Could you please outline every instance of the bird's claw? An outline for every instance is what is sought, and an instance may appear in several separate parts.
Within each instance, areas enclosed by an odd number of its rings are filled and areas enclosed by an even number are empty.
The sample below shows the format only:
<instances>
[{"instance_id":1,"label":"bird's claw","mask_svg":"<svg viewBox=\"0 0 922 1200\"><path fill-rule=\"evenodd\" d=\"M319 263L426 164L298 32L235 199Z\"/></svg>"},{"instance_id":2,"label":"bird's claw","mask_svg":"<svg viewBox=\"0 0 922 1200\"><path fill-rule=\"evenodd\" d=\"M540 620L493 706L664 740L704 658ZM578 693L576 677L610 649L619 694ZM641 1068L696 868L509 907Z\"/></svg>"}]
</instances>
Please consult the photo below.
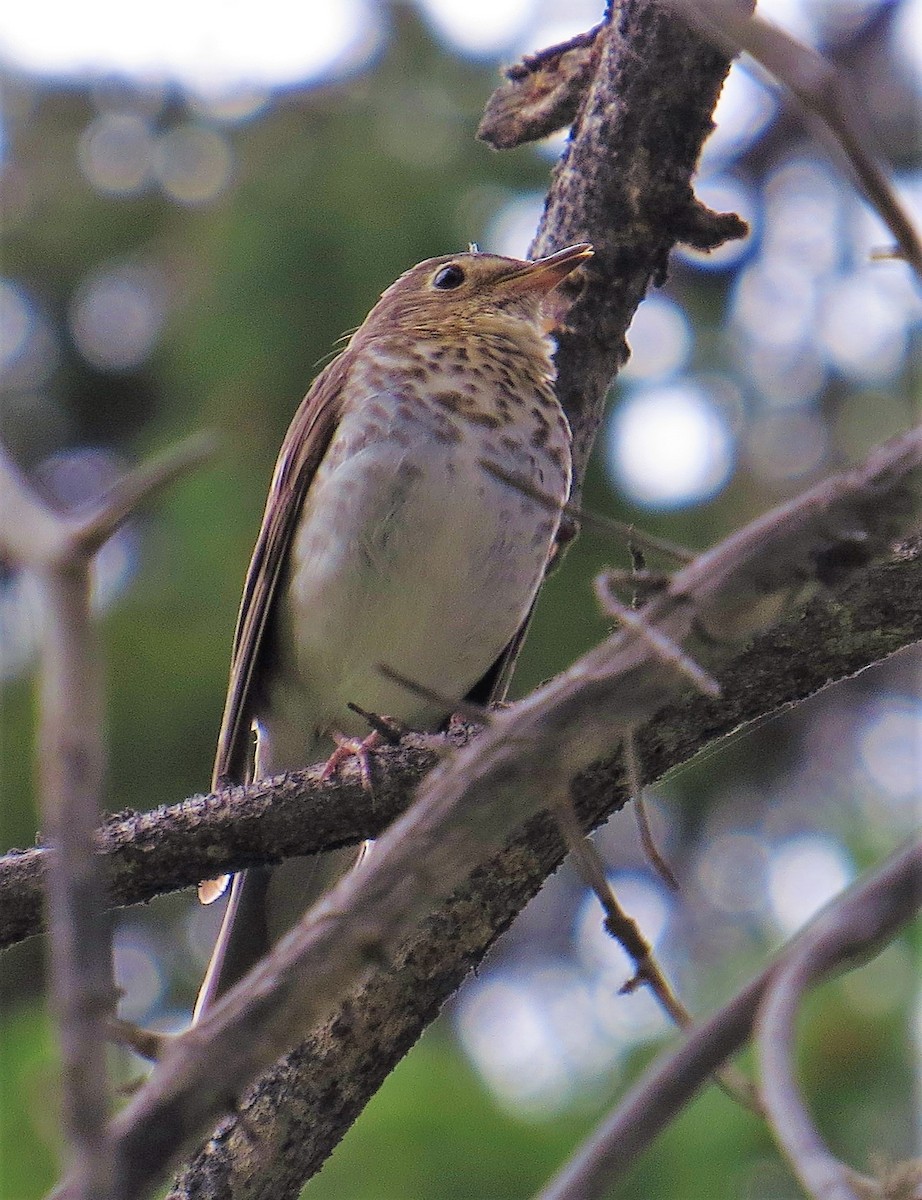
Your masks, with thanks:
<instances>
[{"instance_id":1,"label":"bird's claw","mask_svg":"<svg viewBox=\"0 0 922 1200\"><path fill-rule=\"evenodd\" d=\"M376 730L363 739L350 738L335 734L331 735L337 744L323 768L321 779L325 781L333 777L345 761L353 756L357 761L363 788L368 791L373 791L371 768L371 753L381 745L384 739L381 733Z\"/></svg>"}]
</instances>

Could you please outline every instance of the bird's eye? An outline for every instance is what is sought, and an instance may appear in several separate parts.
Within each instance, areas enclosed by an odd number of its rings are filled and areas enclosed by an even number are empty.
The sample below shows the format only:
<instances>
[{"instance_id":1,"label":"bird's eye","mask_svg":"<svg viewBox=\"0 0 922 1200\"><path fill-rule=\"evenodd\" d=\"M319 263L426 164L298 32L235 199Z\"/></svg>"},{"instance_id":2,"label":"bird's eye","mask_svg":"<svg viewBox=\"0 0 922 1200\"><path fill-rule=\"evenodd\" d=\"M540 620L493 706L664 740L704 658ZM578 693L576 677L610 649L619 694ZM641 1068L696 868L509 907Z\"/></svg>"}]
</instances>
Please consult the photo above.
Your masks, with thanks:
<instances>
[{"instance_id":1,"label":"bird's eye","mask_svg":"<svg viewBox=\"0 0 922 1200\"><path fill-rule=\"evenodd\" d=\"M435 288L442 290L449 290L457 288L464 282L466 277L463 269L456 264L449 264L438 271L433 278L432 283Z\"/></svg>"}]
</instances>

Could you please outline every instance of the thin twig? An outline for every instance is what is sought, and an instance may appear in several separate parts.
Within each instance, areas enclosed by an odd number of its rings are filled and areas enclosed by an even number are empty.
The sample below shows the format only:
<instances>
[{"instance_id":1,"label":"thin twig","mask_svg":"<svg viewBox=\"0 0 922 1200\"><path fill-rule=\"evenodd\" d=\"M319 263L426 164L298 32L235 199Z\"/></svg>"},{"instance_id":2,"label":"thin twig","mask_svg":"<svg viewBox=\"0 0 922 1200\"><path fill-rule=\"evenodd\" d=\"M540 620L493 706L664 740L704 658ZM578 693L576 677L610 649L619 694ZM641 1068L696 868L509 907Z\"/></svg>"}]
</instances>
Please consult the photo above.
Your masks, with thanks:
<instances>
[{"instance_id":1,"label":"thin twig","mask_svg":"<svg viewBox=\"0 0 922 1200\"><path fill-rule=\"evenodd\" d=\"M638 759L636 741L636 730L632 727L627 731L623 740L623 751L628 788L634 805L642 848L648 861L667 886L676 893L680 890L677 878L655 843L644 803L642 778Z\"/></svg>"},{"instance_id":2,"label":"thin twig","mask_svg":"<svg viewBox=\"0 0 922 1200\"><path fill-rule=\"evenodd\" d=\"M148 503L167 487L212 456L218 447L218 437L210 432L203 432L191 436L150 463L141 466L119 480L100 497L86 513L75 513L71 519L72 537L88 553L94 552L108 539L125 520L143 504Z\"/></svg>"},{"instance_id":3,"label":"thin twig","mask_svg":"<svg viewBox=\"0 0 922 1200\"><path fill-rule=\"evenodd\" d=\"M612 593L610 587L610 578L606 572L594 579L594 591L607 614L642 638L661 662L689 681L703 694L715 698L719 696L721 691L719 682L682 649L680 645L663 633L647 620L643 611L634 610L622 604Z\"/></svg>"},{"instance_id":4,"label":"thin twig","mask_svg":"<svg viewBox=\"0 0 922 1200\"><path fill-rule=\"evenodd\" d=\"M580 505L568 502L562 508L558 500L543 491L531 482L492 460L481 458L477 464L487 473L554 512L562 512L580 526L606 536L613 536L684 564L693 560L696 553L669 540L649 533L629 523L586 509Z\"/></svg>"},{"instance_id":5,"label":"thin twig","mask_svg":"<svg viewBox=\"0 0 922 1200\"><path fill-rule=\"evenodd\" d=\"M890 887L871 905L833 904L818 917L778 967L759 1008L756 1029L756 1042L765 1103L776 1140L807 1192L818 1200L862 1200L858 1186L862 1178L828 1150L809 1114L794 1077L795 1025L805 991L833 970L855 965L890 935L894 918L909 919L922 905L922 842L904 854L899 871L892 872Z\"/></svg>"},{"instance_id":6,"label":"thin twig","mask_svg":"<svg viewBox=\"0 0 922 1200\"><path fill-rule=\"evenodd\" d=\"M859 954L878 948L885 939L891 940L916 913L922 855L922 844L906 846L840 896L757 976L709 1019L692 1029L680 1047L662 1056L629 1091L614 1110L535 1199L540 1200L601 1200L707 1081L716 1068L744 1045L752 1029L760 1002L777 975L821 921L828 918L851 930L852 940L839 951L835 951L826 968L851 963Z\"/></svg>"},{"instance_id":7,"label":"thin twig","mask_svg":"<svg viewBox=\"0 0 922 1200\"><path fill-rule=\"evenodd\" d=\"M670 0L674 7L716 44L732 52L743 50L788 88L806 110L818 116L846 157L866 197L893 234L903 259L922 277L922 240L879 165L859 122L862 113L859 99L847 86L837 68L814 50L804 45L782 29L758 16L748 17L732 4L721 0Z\"/></svg>"},{"instance_id":8,"label":"thin twig","mask_svg":"<svg viewBox=\"0 0 922 1200\"><path fill-rule=\"evenodd\" d=\"M116 991L112 975L112 929L101 862L95 852L105 769L104 707L100 641L90 610L90 577L93 554L140 501L201 459L207 449L199 438L150 468L142 469L119 483L86 514L56 513L37 497L4 452L0 451L0 499L5 511L0 550L14 567L33 570L38 583L42 618L38 747L40 805L44 832L54 852L46 878L51 950L51 998L61 1045L61 1106L75 1195L80 1200L116 1200L114 1149L106 1131L111 1097L106 1068L107 1022L115 1007Z\"/></svg>"},{"instance_id":9,"label":"thin twig","mask_svg":"<svg viewBox=\"0 0 922 1200\"><path fill-rule=\"evenodd\" d=\"M487 707L465 699L453 699L428 686L411 679L384 663L378 663L375 668L381 675L403 687L409 692L480 725L488 725L492 719L491 712Z\"/></svg>"}]
</instances>

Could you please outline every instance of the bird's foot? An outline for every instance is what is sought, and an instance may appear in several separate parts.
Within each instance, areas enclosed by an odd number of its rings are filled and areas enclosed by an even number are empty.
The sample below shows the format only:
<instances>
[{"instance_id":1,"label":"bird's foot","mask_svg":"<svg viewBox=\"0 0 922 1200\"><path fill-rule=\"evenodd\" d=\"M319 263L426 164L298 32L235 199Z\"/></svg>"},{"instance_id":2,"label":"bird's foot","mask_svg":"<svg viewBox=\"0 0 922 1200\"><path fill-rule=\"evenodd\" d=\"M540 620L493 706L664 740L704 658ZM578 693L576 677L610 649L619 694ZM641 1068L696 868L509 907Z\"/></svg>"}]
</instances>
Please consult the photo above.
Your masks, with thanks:
<instances>
[{"instance_id":1,"label":"bird's foot","mask_svg":"<svg viewBox=\"0 0 922 1200\"><path fill-rule=\"evenodd\" d=\"M336 774L343 763L352 756L357 760L363 788L372 792L371 756L373 751L386 740L377 729L363 739L349 738L335 734L331 735L336 743L336 747L326 762L321 775L321 780L328 780Z\"/></svg>"}]
</instances>

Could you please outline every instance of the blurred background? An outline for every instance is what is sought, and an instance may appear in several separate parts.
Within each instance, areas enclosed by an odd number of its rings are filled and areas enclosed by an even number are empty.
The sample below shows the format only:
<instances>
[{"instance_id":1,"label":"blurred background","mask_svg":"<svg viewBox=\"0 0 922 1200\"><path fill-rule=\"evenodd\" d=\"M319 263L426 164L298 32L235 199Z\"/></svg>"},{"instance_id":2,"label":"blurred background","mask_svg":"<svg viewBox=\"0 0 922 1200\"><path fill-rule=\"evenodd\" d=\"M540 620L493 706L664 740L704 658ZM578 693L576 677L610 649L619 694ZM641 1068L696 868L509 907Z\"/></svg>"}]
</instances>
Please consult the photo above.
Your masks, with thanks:
<instances>
[{"instance_id":1,"label":"blurred background","mask_svg":"<svg viewBox=\"0 0 922 1200\"><path fill-rule=\"evenodd\" d=\"M467 246L524 255L563 139L496 155L472 136L500 65L596 24L603 5L575 0L264 1L254 8L191 0L132 10L110 0L7 6L1 16L3 261L0 276L0 425L3 441L43 493L64 505L91 497L132 464L204 427L221 433L221 454L128 526L99 554L94 595L104 627L109 683L109 808L147 808L207 789L236 608L276 452L295 406L339 335L359 323L383 287L416 260ZM868 260L891 240L803 119L756 68L733 68L701 166L698 192L711 207L740 211L752 233L709 256L677 251L668 283L643 303L629 336L634 355L615 386L586 489L587 505L699 548L916 420L922 300L903 264ZM724 745L666 780L648 800L659 843L683 884L675 898L644 863L630 812L618 815L598 837L622 901L644 927L691 1009L710 1011L824 902L903 839L918 816L920 706L911 651ZM384 1087L308 1193L342 1200L529 1196L672 1035L647 996L616 994L630 971L570 869L561 870ZM910 1155L918 1129L912 1076L922 1033L911 940L901 939L868 966L816 992L803 1025L803 1082L831 1145L858 1165ZM765 0L760 10L836 61L864 105L873 144L918 220L922 206L919 131L922 0ZM0 1193L8 1200L42 1196L56 1178L55 1056L43 998L42 944L36 940L5 955L0 966ZM667 1132L615 1194L620 1197L785 1199L799 1194L759 1124L711 1088ZM219 914L184 894L120 915L116 947L123 1016L147 1025L179 1029L186 1021ZM29 581L0 566L2 847L30 845L37 827L32 784L34 606ZM606 633L588 584L602 565L626 565L624 548L585 534L547 588L515 684L520 694L567 665Z\"/></svg>"}]
</instances>

